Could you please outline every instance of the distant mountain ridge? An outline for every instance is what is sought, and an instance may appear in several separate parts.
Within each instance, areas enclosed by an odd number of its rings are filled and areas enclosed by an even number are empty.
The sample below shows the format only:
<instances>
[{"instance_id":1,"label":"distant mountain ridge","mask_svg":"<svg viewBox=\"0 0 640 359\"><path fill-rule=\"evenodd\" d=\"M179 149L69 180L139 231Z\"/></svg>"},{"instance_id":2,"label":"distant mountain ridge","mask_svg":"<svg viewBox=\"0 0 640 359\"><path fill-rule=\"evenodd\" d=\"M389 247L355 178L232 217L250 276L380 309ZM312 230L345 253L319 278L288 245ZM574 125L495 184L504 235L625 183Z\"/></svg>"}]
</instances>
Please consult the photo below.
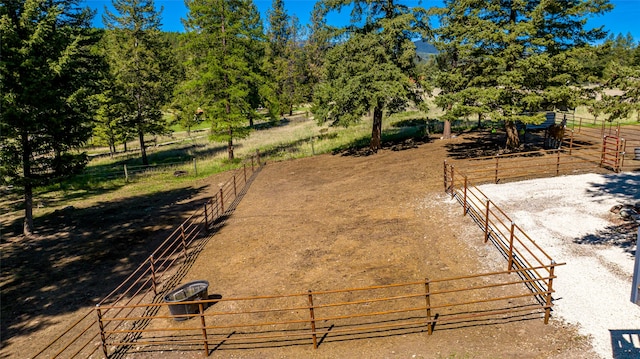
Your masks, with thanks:
<instances>
[{"instance_id":1,"label":"distant mountain ridge","mask_svg":"<svg viewBox=\"0 0 640 359\"><path fill-rule=\"evenodd\" d=\"M417 40L419 41L414 41L414 43L416 47L416 51L417 53L426 54L435 54L439 53L435 46L429 43L422 40Z\"/></svg>"}]
</instances>

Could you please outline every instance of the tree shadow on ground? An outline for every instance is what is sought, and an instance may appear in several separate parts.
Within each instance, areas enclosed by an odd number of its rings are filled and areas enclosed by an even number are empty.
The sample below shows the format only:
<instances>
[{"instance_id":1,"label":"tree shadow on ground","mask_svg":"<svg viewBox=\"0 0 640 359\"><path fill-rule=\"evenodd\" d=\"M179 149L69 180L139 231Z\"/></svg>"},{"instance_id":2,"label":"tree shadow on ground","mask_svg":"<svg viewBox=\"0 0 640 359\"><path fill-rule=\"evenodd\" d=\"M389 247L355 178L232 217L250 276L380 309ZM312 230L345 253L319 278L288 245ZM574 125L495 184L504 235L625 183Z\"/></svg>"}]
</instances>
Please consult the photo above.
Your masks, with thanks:
<instances>
[{"instance_id":1,"label":"tree shadow on ground","mask_svg":"<svg viewBox=\"0 0 640 359\"><path fill-rule=\"evenodd\" d=\"M603 193L614 195L618 197L623 201L629 202L629 204L634 204L640 200L640 172L630 172L626 173L607 175L605 183L591 183L589 188L587 189L587 193L593 197L598 197Z\"/></svg>"},{"instance_id":2,"label":"tree shadow on ground","mask_svg":"<svg viewBox=\"0 0 640 359\"><path fill-rule=\"evenodd\" d=\"M425 132L423 127L405 127L386 131L382 133L381 140L381 150L401 151L416 148L423 144L427 143L431 141L429 134ZM351 156L356 157L369 156L377 153L370 149L371 136L362 136L345 145L337 148L332 151L332 155Z\"/></svg>"},{"instance_id":3,"label":"tree shadow on ground","mask_svg":"<svg viewBox=\"0 0 640 359\"><path fill-rule=\"evenodd\" d=\"M505 149L506 135L504 131L500 131L489 129L483 129L483 130L467 133L464 138L464 142L448 144L446 147L450 157L454 159L469 159L524 152L538 151L544 149L544 133L539 131L527 131L520 136L520 147L513 149ZM527 156L531 156L535 154L528 153Z\"/></svg>"},{"instance_id":4,"label":"tree shadow on ground","mask_svg":"<svg viewBox=\"0 0 640 359\"><path fill-rule=\"evenodd\" d=\"M620 205L626 205L633 206L640 202L640 173L619 173L605 176L606 180L604 183L590 183L590 187L586 192L596 200L604 194L614 195L619 199ZM594 234L589 234L581 238L574 240L575 243L582 244L591 244L595 245L600 244L613 245L623 248L627 253L634 254L633 246L636 244L637 232L639 224L631 218L626 220L616 216L613 224Z\"/></svg>"},{"instance_id":5,"label":"tree shadow on ground","mask_svg":"<svg viewBox=\"0 0 640 359\"><path fill-rule=\"evenodd\" d=\"M127 277L186 216L206 200L192 198L206 189L189 187L150 195L132 197L113 202L101 202L90 208L78 209L71 207L36 218L37 237L31 238L13 238L2 246L1 326L3 347L9 345L12 337L27 335L54 324L55 316L72 313L79 309L94 305ZM20 227L20 223L15 223L10 227Z\"/></svg>"},{"instance_id":6,"label":"tree shadow on ground","mask_svg":"<svg viewBox=\"0 0 640 359\"><path fill-rule=\"evenodd\" d=\"M637 251L635 248L637 238L638 224L631 221L608 226L594 234L590 234L574 240L574 243L580 244L599 245L610 245L622 248L627 253L631 255L636 255Z\"/></svg>"}]
</instances>

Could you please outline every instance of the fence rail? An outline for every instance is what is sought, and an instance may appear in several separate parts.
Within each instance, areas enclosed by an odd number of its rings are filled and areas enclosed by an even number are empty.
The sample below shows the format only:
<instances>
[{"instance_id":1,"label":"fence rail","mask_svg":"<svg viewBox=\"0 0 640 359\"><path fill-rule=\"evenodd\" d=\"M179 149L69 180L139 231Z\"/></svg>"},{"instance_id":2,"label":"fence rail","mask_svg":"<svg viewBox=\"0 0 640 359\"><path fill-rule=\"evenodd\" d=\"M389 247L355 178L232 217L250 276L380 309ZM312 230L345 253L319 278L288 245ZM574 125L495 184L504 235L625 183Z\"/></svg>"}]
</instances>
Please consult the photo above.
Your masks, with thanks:
<instances>
[{"instance_id":1,"label":"fence rail","mask_svg":"<svg viewBox=\"0 0 640 359\"><path fill-rule=\"evenodd\" d=\"M598 127L581 127L579 123L570 123L563 139L561 148L556 149L531 151L480 157L464 160L465 174L476 183L498 183L507 180L514 180L526 178L535 178L570 174L594 172L601 168L618 172L636 170L640 169L640 158L635 158L635 149L640 147L640 125L624 125L602 122ZM452 166L463 161L449 161Z\"/></svg>"},{"instance_id":2,"label":"fence rail","mask_svg":"<svg viewBox=\"0 0 640 359\"><path fill-rule=\"evenodd\" d=\"M315 349L322 343L374 336L413 332L426 332L431 335L436 328L451 328L475 321L502 321L505 314L523 318L548 316L552 306L551 296L554 291L550 288L533 292L526 290L526 285L535 280L523 278L520 268L507 271L432 280L357 288L238 298L223 298L189 302L183 304L198 304L198 313L186 315L192 319L179 323L174 322L166 303L159 303L118 306L100 306L99 311L113 311L128 310L144 312L144 316L121 316L101 319L105 327L113 322L116 329L104 330L105 348L117 349L135 346L155 347L155 351L178 347L182 350L201 350L208 356L212 349L219 350L257 348L293 345L312 345ZM547 278L535 278L551 283L555 277L552 265L533 269L550 272ZM537 296L544 298L541 304ZM143 327L140 321L147 321Z\"/></svg>"},{"instance_id":3,"label":"fence rail","mask_svg":"<svg viewBox=\"0 0 640 359\"><path fill-rule=\"evenodd\" d=\"M469 214L483 230L485 243L491 241L507 262L506 271L415 282L357 288L238 298L218 298L180 303L198 305L198 313L183 315L192 319L177 323L167 307L172 303L164 303L155 296L153 302L101 304L97 309L101 329L103 352L106 357L142 346L148 350L165 350L169 348L187 350L202 350L206 356L213 350L260 348L291 345L312 345L316 349L321 343L401 332L426 332L431 335L436 327L454 327L474 321L500 321L507 317L539 317L547 324L551 315L554 273L557 263L499 208L468 182L467 176L462 176L445 163L445 190L462 203L465 215Z\"/></svg>"},{"instance_id":4,"label":"fence rail","mask_svg":"<svg viewBox=\"0 0 640 359\"><path fill-rule=\"evenodd\" d=\"M519 226L501 209L494 203L479 189L472 184L468 176L461 171L456 171L455 167L444 161L444 190L448 193L462 205L464 215L469 215L479 227L484 231L484 243L491 241L507 261L507 270L516 270L527 282L527 286L535 293L544 293L551 290L553 284L544 278L553 278L553 268L564 263L558 264ZM545 301L544 295L538 294L538 300ZM548 320L548 312L545 316L545 324Z\"/></svg>"},{"instance_id":5,"label":"fence rail","mask_svg":"<svg viewBox=\"0 0 640 359\"><path fill-rule=\"evenodd\" d=\"M126 279L100 302L95 308L82 316L31 358L88 357L96 355L103 347L102 343L109 338L106 333L118 329L111 327L115 322L106 319L118 317L145 317L153 313L139 313L135 311L138 306L158 302L164 292L177 284L208 238L210 230L223 221L241 198L242 192L261 166L260 153L256 154L245 161L240 169L233 171L232 176L222 185L214 197L209 199L170 234L146 260ZM105 305L120 306L117 310L101 309Z\"/></svg>"}]
</instances>

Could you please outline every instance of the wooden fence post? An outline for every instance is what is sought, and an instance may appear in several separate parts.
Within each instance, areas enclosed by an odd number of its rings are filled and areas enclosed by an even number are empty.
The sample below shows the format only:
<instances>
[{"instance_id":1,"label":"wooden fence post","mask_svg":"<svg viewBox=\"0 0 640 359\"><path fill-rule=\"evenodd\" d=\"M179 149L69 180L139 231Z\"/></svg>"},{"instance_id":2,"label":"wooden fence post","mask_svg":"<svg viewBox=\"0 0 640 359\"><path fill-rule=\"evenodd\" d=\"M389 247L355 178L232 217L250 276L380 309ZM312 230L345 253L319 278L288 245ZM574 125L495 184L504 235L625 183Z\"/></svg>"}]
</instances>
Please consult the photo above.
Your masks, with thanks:
<instances>
[{"instance_id":1,"label":"wooden fence post","mask_svg":"<svg viewBox=\"0 0 640 359\"><path fill-rule=\"evenodd\" d=\"M429 278L425 278L425 295L426 303L427 315L427 319L428 327L427 325L428 335L432 334L435 323L432 322L431 304L430 301L430 282Z\"/></svg>"},{"instance_id":2,"label":"wooden fence post","mask_svg":"<svg viewBox=\"0 0 640 359\"><path fill-rule=\"evenodd\" d=\"M486 203L485 220L485 234L484 243L487 243L489 236L489 217L490 209L489 209L491 200L487 199Z\"/></svg>"},{"instance_id":3,"label":"wooden fence post","mask_svg":"<svg viewBox=\"0 0 640 359\"><path fill-rule=\"evenodd\" d=\"M246 170L246 163L244 163L243 166L244 180L245 185L247 181Z\"/></svg>"},{"instance_id":4,"label":"wooden fence post","mask_svg":"<svg viewBox=\"0 0 640 359\"><path fill-rule=\"evenodd\" d=\"M197 169L197 165L196 158L194 158L193 161L194 174L196 177L198 173Z\"/></svg>"},{"instance_id":5,"label":"wooden fence post","mask_svg":"<svg viewBox=\"0 0 640 359\"><path fill-rule=\"evenodd\" d=\"M205 318L204 313L204 305L201 301L199 304L198 302L200 315L202 333L204 338L204 342L205 356L209 356L209 351L207 334Z\"/></svg>"},{"instance_id":6,"label":"wooden fence post","mask_svg":"<svg viewBox=\"0 0 640 359\"><path fill-rule=\"evenodd\" d=\"M313 299L312 292L310 289L308 292L308 299L310 314L310 322L311 326L314 349L317 349L317 340L316 327L314 309Z\"/></svg>"},{"instance_id":7,"label":"wooden fence post","mask_svg":"<svg viewBox=\"0 0 640 359\"><path fill-rule=\"evenodd\" d=\"M549 272L549 279L547 289L545 312L544 324L548 324L550 316L551 309L552 299L553 286L552 286L554 275L554 270L556 263L556 262L552 260L551 262L551 266Z\"/></svg>"},{"instance_id":8,"label":"wooden fence post","mask_svg":"<svg viewBox=\"0 0 640 359\"><path fill-rule=\"evenodd\" d=\"M514 264L513 249L514 235L515 223L511 222L510 234L509 243L508 264L508 266L507 270L510 271L512 270Z\"/></svg>"},{"instance_id":9,"label":"wooden fence post","mask_svg":"<svg viewBox=\"0 0 640 359\"><path fill-rule=\"evenodd\" d=\"M152 285L154 293L154 295L157 295L157 284L156 279L155 266L153 254L151 256L150 254L149 260L151 272L152 280Z\"/></svg>"},{"instance_id":10,"label":"wooden fence post","mask_svg":"<svg viewBox=\"0 0 640 359\"><path fill-rule=\"evenodd\" d=\"M124 164L124 172L125 176L125 180L127 183L129 179L128 175L127 166L128 165Z\"/></svg>"},{"instance_id":11,"label":"wooden fence post","mask_svg":"<svg viewBox=\"0 0 640 359\"><path fill-rule=\"evenodd\" d=\"M256 150L256 156L258 167L261 167L262 166L260 157L260 153L259 150Z\"/></svg>"},{"instance_id":12,"label":"wooden fence post","mask_svg":"<svg viewBox=\"0 0 640 359\"><path fill-rule=\"evenodd\" d=\"M556 172L556 176L558 176L560 171L560 150L556 150L557 155Z\"/></svg>"},{"instance_id":13,"label":"wooden fence post","mask_svg":"<svg viewBox=\"0 0 640 359\"><path fill-rule=\"evenodd\" d=\"M98 304L97 303L96 308L98 318L98 322L100 331L101 343L102 349L105 356L105 358L109 358L108 352L107 351L106 340L104 324L102 318L102 313L100 308Z\"/></svg>"}]
</instances>

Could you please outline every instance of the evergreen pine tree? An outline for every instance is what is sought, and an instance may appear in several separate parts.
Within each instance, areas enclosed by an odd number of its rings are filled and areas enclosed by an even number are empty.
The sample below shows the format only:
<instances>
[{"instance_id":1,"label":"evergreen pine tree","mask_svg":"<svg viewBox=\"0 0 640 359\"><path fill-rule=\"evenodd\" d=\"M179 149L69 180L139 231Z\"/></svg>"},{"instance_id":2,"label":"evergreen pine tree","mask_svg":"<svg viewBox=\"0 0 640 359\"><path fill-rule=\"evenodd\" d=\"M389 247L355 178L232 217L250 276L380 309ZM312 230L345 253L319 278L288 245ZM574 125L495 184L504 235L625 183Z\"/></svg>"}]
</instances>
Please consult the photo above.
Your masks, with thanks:
<instances>
[{"instance_id":1,"label":"evergreen pine tree","mask_svg":"<svg viewBox=\"0 0 640 359\"><path fill-rule=\"evenodd\" d=\"M249 129L246 125L246 121L257 117L256 109L261 97L267 96L264 77L260 69L261 58L264 54L264 34L258 11L251 0L186 0L188 12L185 26L188 32L187 48L189 55L185 66L194 70L186 75L188 83L183 85L192 90L204 116L212 121L211 138L215 141L226 141L229 159L234 159L234 139L249 136Z\"/></svg>"},{"instance_id":2,"label":"evergreen pine tree","mask_svg":"<svg viewBox=\"0 0 640 359\"><path fill-rule=\"evenodd\" d=\"M626 63L623 58L618 61L612 61L605 70L605 81L601 91L604 110L608 115L608 120L626 119L635 114L637 122L640 122L640 56L636 56Z\"/></svg>"},{"instance_id":3,"label":"evergreen pine tree","mask_svg":"<svg viewBox=\"0 0 640 359\"><path fill-rule=\"evenodd\" d=\"M316 87L313 112L319 122L329 121L334 124L348 125L361 119L365 114L372 112L373 120L370 150L374 152L381 148L381 136L383 116L385 112L390 113L401 110L413 97L414 93L410 78L414 76L416 51L412 39L425 35L428 30L426 12L419 8L411 9L394 1L327 0L318 8L325 14L331 11L339 11L347 7L352 7L351 25L334 31L334 39L337 43L328 52L325 60L323 81Z\"/></svg>"},{"instance_id":4,"label":"evergreen pine tree","mask_svg":"<svg viewBox=\"0 0 640 359\"><path fill-rule=\"evenodd\" d=\"M0 62L0 181L14 184L23 188L25 213L24 224L24 235L30 235L34 232L33 213L33 188L47 184L82 168L86 163L86 155L76 150L90 138L93 110L88 99L96 92L102 64L100 57L96 55L94 46L99 39L99 31L91 29L90 20L93 15L89 9L79 9L77 1L26 0L22 1L5 1L0 8L0 43L2 47Z\"/></svg>"},{"instance_id":5,"label":"evergreen pine tree","mask_svg":"<svg viewBox=\"0 0 640 359\"><path fill-rule=\"evenodd\" d=\"M519 138L516 129L516 122L530 123L544 120L540 111L556 108L564 109L575 106L580 98L573 86L580 84L582 68L576 52L591 43L606 36L602 28L587 30L585 25L587 17L603 13L611 8L607 0L445 0L445 7L435 11L440 15L441 25L437 32L437 45L442 54L443 68L449 74L442 74L438 85L444 90L438 102L446 110L447 118L455 118L472 112L485 113L494 121L504 121L507 134L506 146L512 148L519 147Z\"/></svg>"},{"instance_id":6,"label":"evergreen pine tree","mask_svg":"<svg viewBox=\"0 0 640 359\"><path fill-rule=\"evenodd\" d=\"M164 119L161 109L169 100L175 80L172 49L160 31L160 12L156 11L153 0L112 0L116 12L112 12L105 7L103 21L109 33L113 38L107 51L112 76L124 101L122 117L122 126L135 132L139 141L143 165L148 165L144 134L160 134L167 131L167 123Z\"/></svg>"}]
</instances>

